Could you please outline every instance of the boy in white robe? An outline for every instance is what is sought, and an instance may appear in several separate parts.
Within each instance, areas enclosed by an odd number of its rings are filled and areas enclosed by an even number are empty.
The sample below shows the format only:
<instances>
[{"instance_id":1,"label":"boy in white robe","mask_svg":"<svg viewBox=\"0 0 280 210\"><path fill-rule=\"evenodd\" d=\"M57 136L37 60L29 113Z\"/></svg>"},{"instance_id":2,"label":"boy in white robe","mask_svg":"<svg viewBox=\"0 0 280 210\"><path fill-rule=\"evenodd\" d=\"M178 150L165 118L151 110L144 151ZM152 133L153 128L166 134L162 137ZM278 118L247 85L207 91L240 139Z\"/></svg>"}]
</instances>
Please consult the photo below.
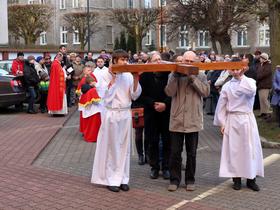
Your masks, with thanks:
<instances>
[{"instance_id":1,"label":"boy in white robe","mask_svg":"<svg viewBox=\"0 0 280 210\"><path fill-rule=\"evenodd\" d=\"M124 73L119 73L115 75L112 73L113 78L112 79L108 86L108 90L106 91L103 99L104 103L104 113L102 114L101 125L97 140L97 144L94 161L91 182L97 184L106 185L109 190L114 192L118 192L121 190L126 191L130 190L128 185L129 179L130 155L130 148L132 125L131 102L139 97L141 93L141 87L139 84L139 78L138 74ZM123 65L128 63L128 54L122 50L116 50L112 55L113 64Z\"/></svg>"},{"instance_id":2,"label":"boy in white robe","mask_svg":"<svg viewBox=\"0 0 280 210\"><path fill-rule=\"evenodd\" d=\"M229 73L234 77L222 87L214 118L214 125L221 126L221 131L223 135L223 140L219 176L222 177L233 177L233 189L237 190L241 190L241 177L247 178L247 187L255 191L260 191L259 187L256 183L256 176L264 176L263 156L257 124L253 111L254 98L256 93L256 81L244 75L245 68L240 70L233 70Z\"/></svg>"}]
</instances>

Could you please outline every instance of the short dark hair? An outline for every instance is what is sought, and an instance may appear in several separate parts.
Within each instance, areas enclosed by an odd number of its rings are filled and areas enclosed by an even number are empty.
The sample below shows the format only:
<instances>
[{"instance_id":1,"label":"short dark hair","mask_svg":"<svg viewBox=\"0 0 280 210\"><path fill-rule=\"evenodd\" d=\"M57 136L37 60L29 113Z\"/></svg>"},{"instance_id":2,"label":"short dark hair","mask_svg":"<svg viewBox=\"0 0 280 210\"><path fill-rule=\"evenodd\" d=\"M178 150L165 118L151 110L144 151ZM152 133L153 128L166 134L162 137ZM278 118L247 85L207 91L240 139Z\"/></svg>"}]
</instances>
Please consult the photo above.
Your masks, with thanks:
<instances>
[{"instance_id":1,"label":"short dark hair","mask_svg":"<svg viewBox=\"0 0 280 210\"><path fill-rule=\"evenodd\" d=\"M117 62L119 58L127 58L128 60L129 56L128 54L125 50L121 49L118 49L114 51L112 55L112 61L114 65L116 60Z\"/></svg>"},{"instance_id":2,"label":"short dark hair","mask_svg":"<svg viewBox=\"0 0 280 210\"><path fill-rule=\"evenodd\" d=\"M24 53L22 52L18 52L17 55L17 57L22 56L24 56Z\"/></svg>"},{"instance_id":3,"label":"short dark hair","mask_svg":"<svg viewBox=\"0 0 280 210\"><path fill-rule=\"evenodd\" d=\"M104 51L106 54L106 50L104 49L103 48L100 52Z\"/></svg>"},{"instance_id":4,"label":"short dark hair","mask_svg":"<svg viewBox=\"0 0 280 210\"><path fill-rule=\"evenodd\" d=\"M102 59L104 61L106 60L101 56L99 56L96 60L97 62L98 59Z\"/></svg>"},{"instance_id":5,"label":"short dark hair","mask_svg":"<svg viewBox=\"0 0 280 210\"><path fill-rule=\"evenodd\" d=\"M65 45L60 45L59 48L60 51L63 47L67 48L66 47Z\"/></svg>"}]
</instances>

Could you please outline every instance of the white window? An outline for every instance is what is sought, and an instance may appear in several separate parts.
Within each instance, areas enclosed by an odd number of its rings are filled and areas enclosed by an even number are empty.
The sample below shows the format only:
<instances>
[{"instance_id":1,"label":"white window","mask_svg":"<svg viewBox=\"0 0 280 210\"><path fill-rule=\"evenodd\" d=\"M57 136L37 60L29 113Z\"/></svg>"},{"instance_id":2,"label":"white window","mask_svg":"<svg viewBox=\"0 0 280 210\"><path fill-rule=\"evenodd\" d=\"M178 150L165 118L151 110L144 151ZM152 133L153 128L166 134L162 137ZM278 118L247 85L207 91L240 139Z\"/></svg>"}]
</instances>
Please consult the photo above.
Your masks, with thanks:
<instances>
[{"instance_id":1,"label":"white window","mask_svg":"<svg viewBox=\"0 0 280 210\"><path fill-rule=\"evenodd\" d=\"M247 46L247 30L248 29L244 28L241 30L237 31L237 46Z\"/></svg>"},{"instance_id":2,"label":"white window","mask_svg":"<svg viewBox=\"0 0 280 210\"><path fill-rule=\"evenodd\" d=\"M40 45L46 45L47 44L46 33L45 31L41 33L40 36Z\"/></svg>"},{"instance_id":3,"label":"white window","mask_svg":"<svg viewBox=\"0 0 280 210\"><path fill-rule=\"evenodd\" d=\"M127 8L133 8L133 0L128 0L127 6L129 7Z\"/></svg>"},{"instance_id":4,"label":"white window","mask_svg":"<svg viewBox=\"0 0 280 210\"><path fill-rule=\"evenodd\" d=\"M79 35L79 31L74 28L76 27L73 27L73 44L80 44Z\"/></svg>"},{"instance_id":5,"label":"white window","mask_svg":"<svg viewBox=\"0 0 280 210\"><path fill-rule=\"evenodd\" d=\"M166 45L166 26L165 25L161 25L159 29L160 41L160 45L161 47L165 47Z\"/></svg>"},{"instance_id":6,"label":"white window","mask_svg":"<svg viewBox=\"0 0 280 210\"><path fill-rule=\"evenodd\" d=\"M107 0L107 7L109 8L113 8L113 0Z\"/></svg>"},{"instance_id":7,"label":"white window","mask_svg":"<svg viewBox=\"0 0 280 210\"><path fill-rule=\"evenodd\" d=\"M60 0L60 9L66 9L66 7L65 0Z\"/></svg>"},{"instance_id":8,"label":"white window","mask_svg":"<svg viewBox=\"0 0 280 210\"><path fill-rule=\"evenodd\" d=\"M209 45L209 32L207 31L199 31L198 34L198 47L208 47Z\"/></svg>"},{"instance_id":9,"label":"white window","mask_svg":"<svg viewBox=\"0 0 280 210\"><path fill-rule=\"evenodd\" d=\"M40 0L39 3L42 4L46 4L46 0Z\"/></svg>"},{"instance_id":10,"label":"white window","mask_svg":"<svg viewBox=\"0 0 280 210\"><path fill-rule=\"evenodd\" d=\"M166 0L159 0L159 6L166 6Z\"/></svg>"},{"instance_id":11,"label":"white window","mask_svg":"<svg viewBox=\"0 0 280 210\"><path fill-rule=\"evenodd\" d=\"M35 0L28 0L28 4L35 4Z\"/></svg>"},{"instance_id":12,"label":"white window","mask_svg":"<svg viewBox=\"0 0 280 210\"><path fill-rule=\"evenodd\" d=\"M72 7L74 8L78 8L79 6L79 0L72 0Z\"/></svg>"},{"instance_id":13,"label":"white window","mask_svg":"<svg viewBox=\"0 0 280 210\"><path fill-rule=\"evenodd\" d=\"M187 29L187 26L182 26L180 27L179 40L179 47L184 48L189 47L189 33Z\"/></svg>"},{"instance_id":14,"label":"white window","mask_svg":"<svg viewBox=\"0 0 280 210\"><path fill-rule=\"evenodd\" d=\"M68 30L67 32L67 27L63 26L61 26L60 29L60 40L61 44L67 44L67 34Z\"/></svg>"},{"instance_id":15,"label":"white window","mask_svg":"<svg viewBox=\"0 0 280 210\"><path fill-rule=\"evenodd\" d=\"M151 45L152 39L152 37L151 30L148 30L146 34L146 45Z\"/></svg>"},{"instance_id":16,"label":"white window","mask_svg":"<svg viewBox=\"0 0 280 210\"><path fill-rule=\"evenodd\" d=\"M259 29L259 45L262 46L269 46L270 44L269 45L270 39L270 32L268 24L266 24L262 25Z\"/></svg>"},{"instance_id":17,"label":"white window","mask_svg":"<svg viewBox=\"0 0 280 210\"><path fill-rule=\"evenodd\" d=\"M151 0L145 0L145 8L151 8L152 7L151 4Z\"/></svg>"}]
</instances>

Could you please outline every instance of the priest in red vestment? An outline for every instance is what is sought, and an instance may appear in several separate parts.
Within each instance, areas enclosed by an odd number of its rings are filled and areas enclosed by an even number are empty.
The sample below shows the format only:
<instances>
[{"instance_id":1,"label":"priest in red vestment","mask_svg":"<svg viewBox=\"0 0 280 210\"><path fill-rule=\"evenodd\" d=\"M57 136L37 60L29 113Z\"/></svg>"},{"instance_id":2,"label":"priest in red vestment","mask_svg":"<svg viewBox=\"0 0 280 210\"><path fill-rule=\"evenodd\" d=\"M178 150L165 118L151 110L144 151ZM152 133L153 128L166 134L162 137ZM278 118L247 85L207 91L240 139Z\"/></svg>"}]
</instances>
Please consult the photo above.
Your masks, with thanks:
<instances>
[{"instance_id":1,"label":"priest in red vestment","mask_svg":"<svg viewBox=\"0 0 280 210\"><path fill-rule=\"evenodd\" d=\"M66 76L65 70L61 67L61 62L63 58L63 54L59 52L56 57L51 66L50 77L50 82L48 92L47 105L49 112L49 114L54 114L52 115L59 114L65 115L68 113L67 106L67 102L65 90L66 90L66 86L65 82Z\"/></svg>"}]
</instances>

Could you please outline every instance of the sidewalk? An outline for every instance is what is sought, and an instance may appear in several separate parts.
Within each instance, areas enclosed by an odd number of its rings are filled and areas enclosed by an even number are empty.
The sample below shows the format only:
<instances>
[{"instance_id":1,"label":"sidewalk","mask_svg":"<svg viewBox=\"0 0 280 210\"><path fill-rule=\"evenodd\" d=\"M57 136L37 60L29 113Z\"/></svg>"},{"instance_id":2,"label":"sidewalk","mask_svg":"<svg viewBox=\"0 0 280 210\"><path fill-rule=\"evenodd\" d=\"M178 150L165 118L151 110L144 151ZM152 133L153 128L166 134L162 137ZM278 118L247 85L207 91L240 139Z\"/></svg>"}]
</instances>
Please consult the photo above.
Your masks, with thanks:
<instances>
[{"instance_id":1,"label":"sidewalk","mask_svg":"<svg viewBox=\"0 0 280 210\"><path fill-rule=\"evenodd\" d=\"M253 192L244 187L240 192L232 191L230 183L225 183L226 179L219 178L218 173L221 143L221 137L218 129L212 126L212 116L205 116L205 130L200 135L197 163L197 190L193 192L186 192L182 183L178 191L171 193L167 191L168 181L162 179L152 180L148 176L150 169L148 165L141 166L137 165L137 155L132 156L131 167L130 192L112 193L105 188L90 184L90 179L95 148L96 144L84 142L78 130L79 113L72 109L71 114L66 117L52 118L45 114L30 115L24 114L0 115L0 209L134 209L190 209L280 209L280 202L278 198L278 191L280 187L279 177L280 171L280 160L275 162L265 168L266 179L257 179L262 189L259 193ZM274 153L279 154L279 150L264 149L265 158ZM194 202L187 202L193 199L197 200Z\"/></svg>"}]
</instances>

